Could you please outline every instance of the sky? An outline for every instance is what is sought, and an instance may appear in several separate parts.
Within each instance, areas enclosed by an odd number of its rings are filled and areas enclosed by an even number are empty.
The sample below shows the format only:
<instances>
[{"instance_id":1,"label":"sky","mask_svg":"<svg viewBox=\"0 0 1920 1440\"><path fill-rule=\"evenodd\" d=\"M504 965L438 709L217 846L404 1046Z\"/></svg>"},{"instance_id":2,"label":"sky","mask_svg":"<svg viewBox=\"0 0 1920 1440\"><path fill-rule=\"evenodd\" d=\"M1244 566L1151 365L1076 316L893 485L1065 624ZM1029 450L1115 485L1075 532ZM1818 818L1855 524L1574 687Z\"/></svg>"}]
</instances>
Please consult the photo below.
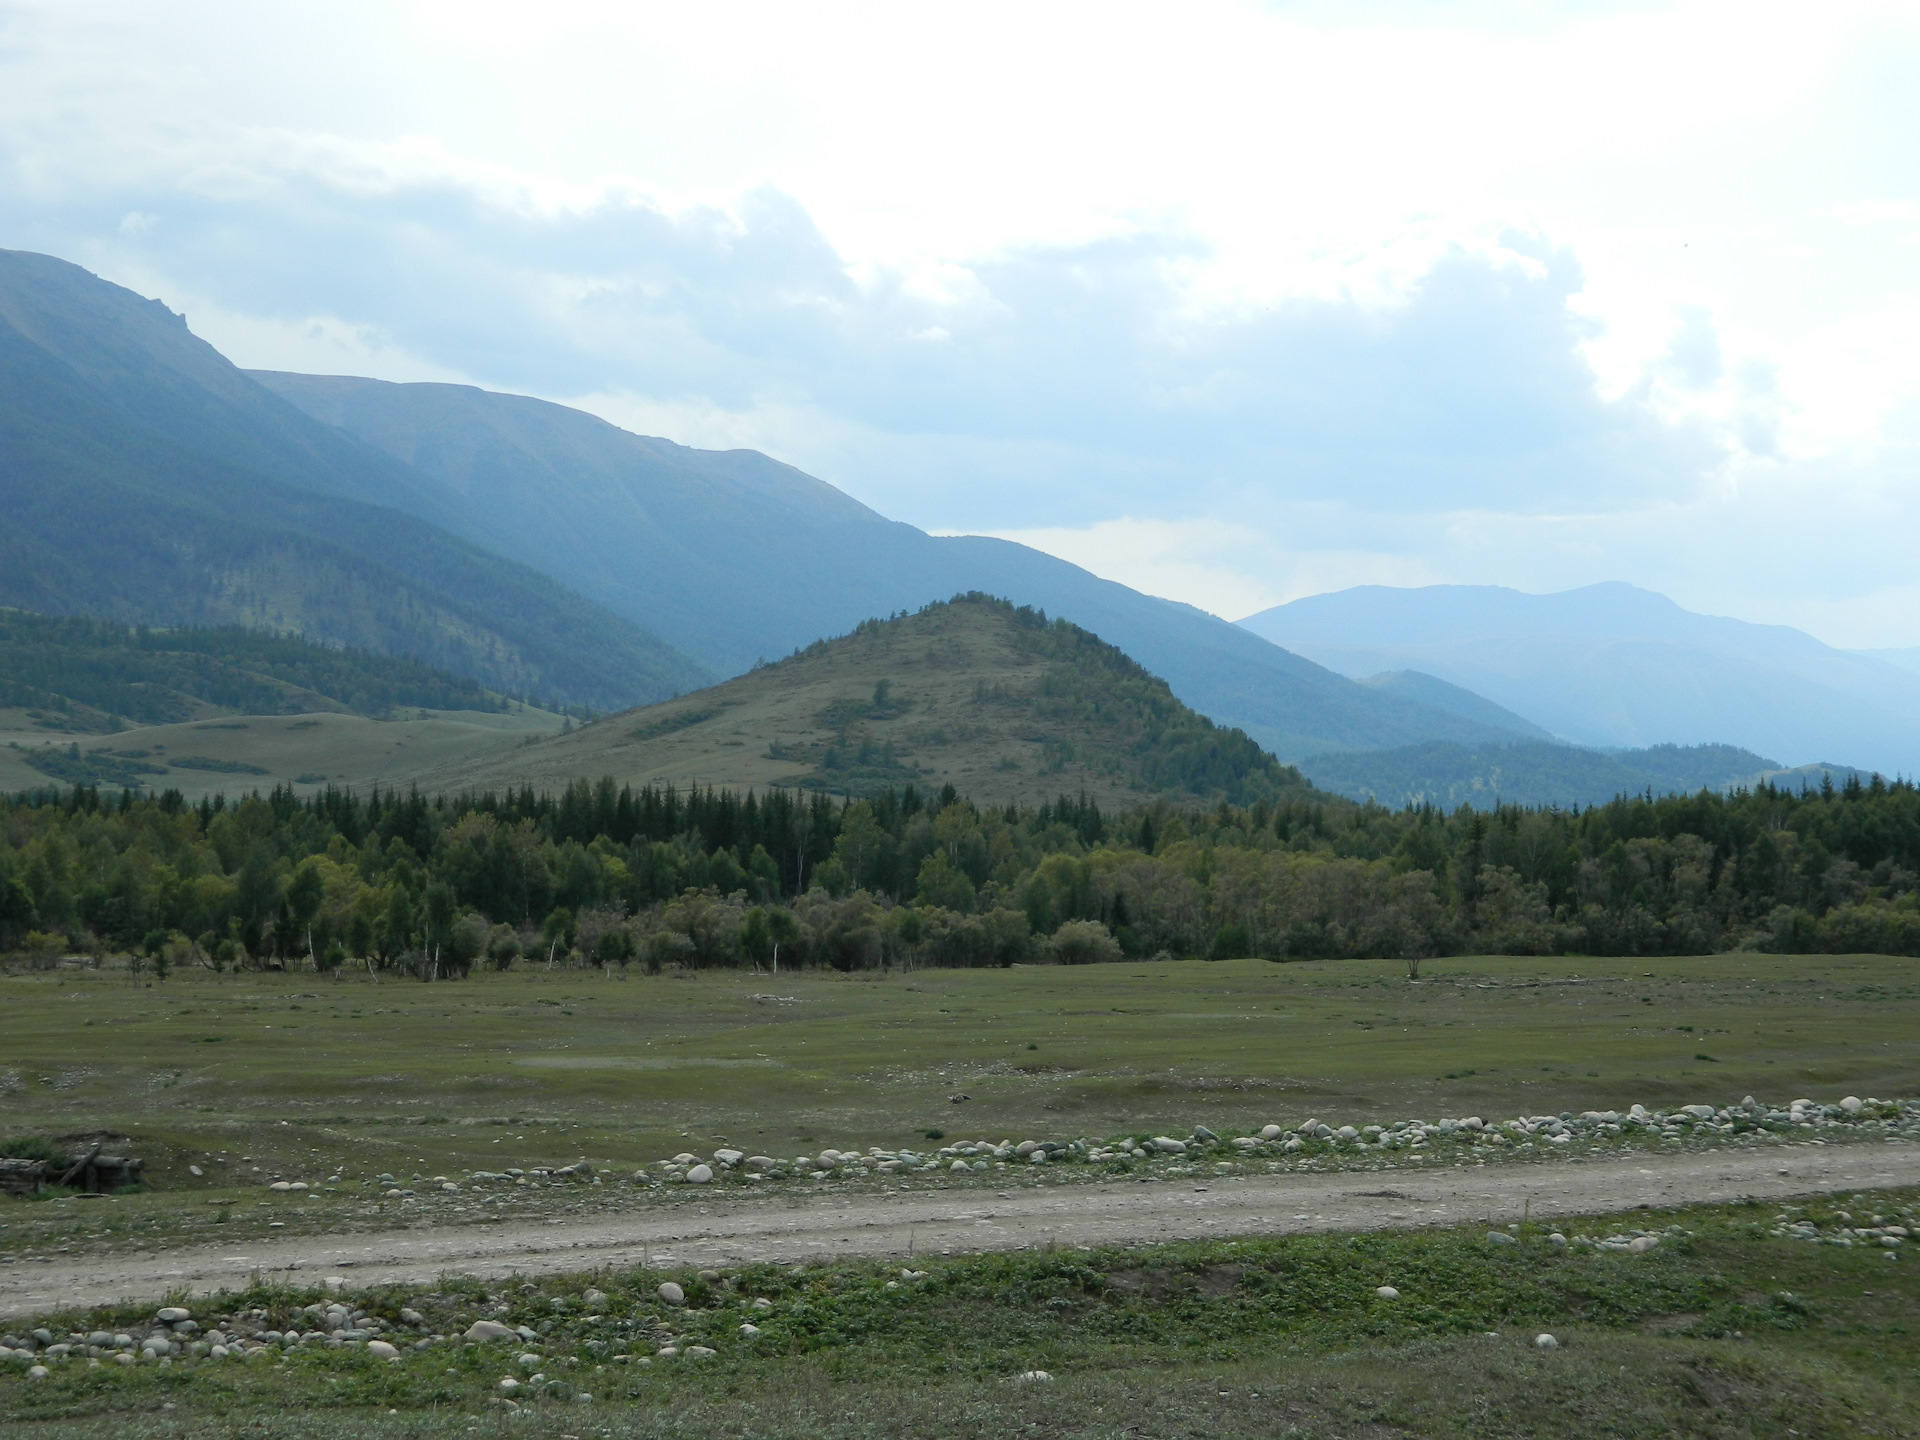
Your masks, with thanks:
<instances>
[{"instance_id":1,"label":"sky","mask_svg":"<svg viewBox=\"0 0 1920 1440\"><path fill-rule=\"evenodd\" d=\"M1799 626L1844 647L1920 646L1920 12L1920 4L1209 3L683 4L405 0L254 3L0 0L0 246L55 253L184 312L194 330L243 366L471 383L555 399L687 444L765 449L924 529L1004 535L1226 617L1353 584L1490 583L1537 591L1625 579L1709 612Z\"/></svg>"}]
</instances>

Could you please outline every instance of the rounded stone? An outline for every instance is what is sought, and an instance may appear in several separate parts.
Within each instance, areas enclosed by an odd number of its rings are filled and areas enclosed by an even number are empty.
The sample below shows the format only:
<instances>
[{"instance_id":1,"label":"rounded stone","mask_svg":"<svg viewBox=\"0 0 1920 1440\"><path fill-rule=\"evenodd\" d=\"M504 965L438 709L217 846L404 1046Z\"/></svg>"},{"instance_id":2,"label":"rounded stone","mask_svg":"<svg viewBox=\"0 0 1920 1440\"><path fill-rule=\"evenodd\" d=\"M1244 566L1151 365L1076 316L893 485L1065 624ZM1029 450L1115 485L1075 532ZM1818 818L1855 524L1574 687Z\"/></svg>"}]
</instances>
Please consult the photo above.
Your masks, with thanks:
<instances>
[{"instance_id":1,"label":"rounded stone","mask_svg":"<svg viewBox=\"0 0 1920 1440\"><path fill-rule=\"evenodd\" d=\"M1376 1288L1375 1293L1380 1299L1394 1300L1400 1298L1400 1293L1395 1287L1384 1285Z\"/></svg>"},{"instance_id":2,"label":"rounded stone","mask_svg":"<svg viewBox=\"0 0 1920 1440\"><path fill-rule=\"evenodd\" d=\"M1559 1343L1554 1335L1542 1332L1535 1337L1535 1346L1542 1350L1555 1350L1559 1349Z\"/></svg>"},{"instance_id":3,"label":"rounded stone","mask_svg":"<svg viewBox=\"0 0 1920 1440\"><path fill-rule=\"evenodd\" d=\"M657 1287L656 1294L661 1301L670 1305L682 1305L685 1301L685 1293L682 1287L676 1282L668 1281L661 1284Z\"/></svg>"},{"instance_id":4,"label":"rounded stone","mask_svg":"<svg viewBox=\"0 0 1920 1440\"><path fill-rule=\"evenodd\" d=\"M380 1359L389 1360L397 1359L399 1355L398 1348L388 1342L380 1340L372 1340L366 1343L366 1350L368 1354Z\"/></svg>"},{"instance_id":5,"label":"rounded stone","mask_svg":"<svg viewBox=\"0 0 1920 1440\"><path fill-rule=\"evenodd\" d=\"M686 1177L688 1183L699 1185L709 1184L714 1178L714 1172L707 1164L701 1163L688 1170Z\"/></svg>"}]
</instances>

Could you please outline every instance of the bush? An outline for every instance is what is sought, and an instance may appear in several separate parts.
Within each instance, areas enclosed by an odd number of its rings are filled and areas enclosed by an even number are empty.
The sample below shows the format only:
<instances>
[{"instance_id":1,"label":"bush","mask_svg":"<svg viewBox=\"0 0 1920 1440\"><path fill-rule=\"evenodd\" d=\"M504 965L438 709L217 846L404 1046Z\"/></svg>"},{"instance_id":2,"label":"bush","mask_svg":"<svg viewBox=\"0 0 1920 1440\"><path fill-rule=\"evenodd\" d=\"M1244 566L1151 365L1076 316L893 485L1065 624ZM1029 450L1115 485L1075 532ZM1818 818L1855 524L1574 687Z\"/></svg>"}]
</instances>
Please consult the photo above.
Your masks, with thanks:
<instances>
[{"instance_id":1,"label":"bush","mask_svg":"<svg viewBox=\"0 0 1920 1440\"><path fill-rule=\"evenodd\" d=\"M1122 958L1122 947L1105 925L1097 920L1066 921L1056 929L1048 944L1048 951L1059 964L1085 964L1117 961Z\"/></svg>"},{"instance_id":2,"label":"bush","mask_svg":"<svg viewBox=\"0 0 1920 1440\"><path fill-rule=\"evenodd\" d=\"M502 923L493 927L488 940L487 955L496 970L507 970L522 953L521 939L512 926Z\"/></svg>"}]
</instances>

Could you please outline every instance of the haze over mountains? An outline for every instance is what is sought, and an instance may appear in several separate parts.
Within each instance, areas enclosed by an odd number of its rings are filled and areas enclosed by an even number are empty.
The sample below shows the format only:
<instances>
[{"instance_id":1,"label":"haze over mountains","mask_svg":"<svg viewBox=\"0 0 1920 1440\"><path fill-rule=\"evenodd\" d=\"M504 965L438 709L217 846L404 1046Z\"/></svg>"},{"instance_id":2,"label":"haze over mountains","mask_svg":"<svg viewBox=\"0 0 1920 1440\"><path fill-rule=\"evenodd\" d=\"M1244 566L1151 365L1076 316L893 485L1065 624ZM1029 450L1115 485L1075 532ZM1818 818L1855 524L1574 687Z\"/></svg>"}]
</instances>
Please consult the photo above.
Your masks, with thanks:
<instances>
[{"instance_id":1,"label":"haze over mountains","mask_svg":"<svg viewBox=\"0 0 1920 1440\"><path fill-rule=\"evenodd\" d=\"M503 547L618 613L647 626L722 675L736 673L824 636L844 634L862 621L976 589L1067 618L1107 640L1168 681L1179 698L1221 724L1240 727L1283 759L1324 751L1447 739L1471 743L1531 732L1525 722L1463 699L1447 706L1389 688L1359 686L1193 607L1149 597L1022 545L984 537L935 537L880 515L824 483L753 451L709 452L629 434L595 417L547 402L464 387L261 372L254 377L316 418L341 427L440 487L431 497L397 484L388 502L436 518L476 543Z\"/></svg>"},{"instance_id":2,"label":"haze over mountains","mask_svg":"<svg viewBox=\"0 0 1920 1440\"><path fill-rule=\"evenodd\" d=\"M164 307L50 257L0 250L0 605L150 624L249 625L421 660L503 691L609 708L703 684L709 673L655 637L513 558L463 541L436 523L362 498L406 493L418 513L433 509L433 488L386 456L288 405L237 371Z\"/></svg>"},{"instance_id":3,"label":"haze over mountains","mask_svg":"<svg viewBox=\"0 0 1920 1440\"><path fill-rule=\"evenodd\" d=\"M754 451L707 452L632 434L566 406L469 387L237 370L163 306L46 255L0 252L0 605L158 625L245 625L422 661L504 695L612 710L691 692L879 618L977 591L1065 618L1125 653L1196 711L1352 793L1486 796L1523 773L1557 797L1642 771L1577 756L1555 740L1621 748L1676 742L1742 746L1762 766L1822 760L1913 770L1920 676L1902 660L1835 651L1795 631L1699 616L1625 585L1534 597L1488 587L1368 588L1293 603L1233 625L1191 607L1144 595L1025 546L983 537L937 537L885 518L824 482ZM1663 783L1729 769L1718 759L1649 770Z\"/></svg>"},{"instance_id":4,"label":"haze over mountains","mask_svg":"<svg viewBox=\"0 0 1920 1440\"><path fill-rule=\"evenodd\" d=\"M1491 586L1363 587L1303 599L1245 618L1243 627L1353 677L1411 667L1467 688L1578 744L1605 747L1729 743L1797 766L1822 760L1906 775L1920 770L1920 674L1877 656L1834 649L1798 630L1691 613L1664 597L1619 582L1538 596Z\"/></svg>"}]
</instances>

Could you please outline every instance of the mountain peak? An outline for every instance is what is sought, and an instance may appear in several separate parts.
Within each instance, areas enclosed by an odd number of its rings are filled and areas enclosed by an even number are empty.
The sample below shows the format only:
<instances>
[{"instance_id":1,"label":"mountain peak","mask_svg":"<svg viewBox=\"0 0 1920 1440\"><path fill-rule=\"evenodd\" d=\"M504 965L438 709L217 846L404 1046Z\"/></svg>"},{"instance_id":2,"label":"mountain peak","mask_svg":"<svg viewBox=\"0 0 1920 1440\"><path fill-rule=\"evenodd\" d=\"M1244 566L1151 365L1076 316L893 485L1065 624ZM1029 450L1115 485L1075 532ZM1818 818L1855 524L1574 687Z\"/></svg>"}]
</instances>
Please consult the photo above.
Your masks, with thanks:
<instances>
[{"instance_id":1,"label":"mountain peak","mask_svg":"<svg viewBox=\"0 0 1920 1440\"><path fill-rule=\"evenodd\" d=\"M860 627L709 689L603 719L571 734L504 755L483 773L460 778L463 785L557 787L572 779L611 775L619 782L805 788L852 795L911 784L931 791L947 784L980 803L1040 803L1061 794L1086 794L1103 804L1131 804L1165 795L1251 804L1304 784L1240 731L1216 726L1175 699L1166 684L1117 649L1075 625L976 591Z\"/></svg>"}]
</instances>

